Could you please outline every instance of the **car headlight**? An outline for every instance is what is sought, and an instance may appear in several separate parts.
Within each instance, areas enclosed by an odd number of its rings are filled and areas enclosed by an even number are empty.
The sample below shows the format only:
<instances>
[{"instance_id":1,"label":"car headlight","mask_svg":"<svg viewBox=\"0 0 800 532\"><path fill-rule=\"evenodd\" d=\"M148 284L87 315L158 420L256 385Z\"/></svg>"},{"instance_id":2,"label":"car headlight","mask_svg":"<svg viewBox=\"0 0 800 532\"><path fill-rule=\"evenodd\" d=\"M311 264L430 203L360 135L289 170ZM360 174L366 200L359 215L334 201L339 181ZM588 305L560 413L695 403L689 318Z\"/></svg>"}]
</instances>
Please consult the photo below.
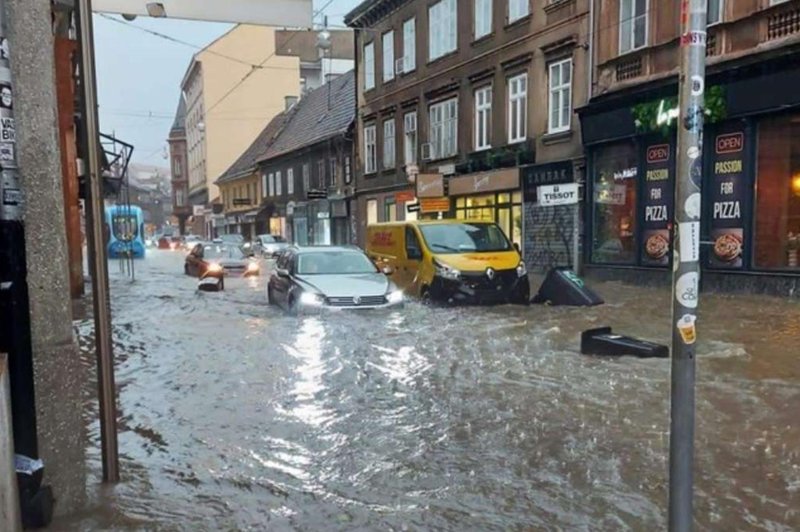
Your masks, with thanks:
<instances>
[{"instance_id":1,"label":"car headlight","mask_svg":"<svg viewBox=\"0 0 800 532\"><path fill-rule=\"evenodd\" d=\"M391 304L399 303L403 301L404 295L402 290L396 290L391 292L386 295L387 302Z\"/></svg>"},{"instance_id":2,"label":"car headlight","mask_svg":"<svg viewBox=\"0 0 800 532\"><path fill-rule=\"evenodd\" d=\"M260 271L259 270L259 265L255 262L249 262L247 266L247 271L252 273Z\"/></svg>"},{"instance_id":3,"label":"car headlight","mask_svg":"<svg viewBox=\"0 0 800 532\"><path fill-rule=\"evenodd\" d=\"M522 277L526 275L527 275L527 269L525 264L524 261L520 261L520 262L516 268L516 270L518 277Z\"/></svg>"},{"instance_id":4,"label":"car headlight","mask_svg":"<svg viewBox=\"0 0 800 532\"><path fill-rule=\"evenodd\" d=\"M322 306L324 302L324 298L318 294L307 292L303 292L300 296L299 300L300 304L305 306L318 307Z\"/></svg>"},{"instance_id":5,"label":"car headlight","mask_svg":"<svg viewBox=\"0 0 800 532\"><path fill-rule=\"evenodd\" d=\"M459 280L461 276L461 272L457 269L450 266L442 263L434 259L433 263L434 263L436 274L445 279L455 280Z\"/></svg>"},{"instance_id":6,"label":"car headlight","mask_svg":"<svg viewBox=\"0 0 800 532\"><path fill-rule=\"evenodd\" d=\"M220 264L216 263L210 263L207 268L207 271L214 273L222 272L223 268Z\"/></svg>"},{"instance_id":7,"label":"car headlight","mask_svg":"<svg viewBox=\"0 0 800 532\"><path fill-rule=\"evenodd\" d=\"M244 243L243 246L245 248L250 248L251 246L251 244L249 243Z\"/></svg>"}]
</instances>

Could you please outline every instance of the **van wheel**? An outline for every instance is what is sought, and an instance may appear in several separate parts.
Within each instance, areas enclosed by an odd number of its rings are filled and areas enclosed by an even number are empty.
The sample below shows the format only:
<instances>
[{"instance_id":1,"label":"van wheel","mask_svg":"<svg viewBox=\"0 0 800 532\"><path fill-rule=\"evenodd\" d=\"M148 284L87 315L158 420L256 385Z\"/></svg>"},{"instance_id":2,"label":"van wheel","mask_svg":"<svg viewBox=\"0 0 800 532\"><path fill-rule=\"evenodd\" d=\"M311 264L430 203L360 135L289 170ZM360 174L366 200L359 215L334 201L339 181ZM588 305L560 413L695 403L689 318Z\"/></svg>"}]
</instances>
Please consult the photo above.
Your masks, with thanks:
<instances>
[{"instance_id":1,"label":"van wheel","mask_svg":"<svg viewBox=\"0 0 800 532\"><path fill-rule=\"evenodd\" d=\"M431 295L430 290L428 287L424 286L421 290L421 302L425 305L431 305L433 302Z\"/></svg>"}]
</instances>

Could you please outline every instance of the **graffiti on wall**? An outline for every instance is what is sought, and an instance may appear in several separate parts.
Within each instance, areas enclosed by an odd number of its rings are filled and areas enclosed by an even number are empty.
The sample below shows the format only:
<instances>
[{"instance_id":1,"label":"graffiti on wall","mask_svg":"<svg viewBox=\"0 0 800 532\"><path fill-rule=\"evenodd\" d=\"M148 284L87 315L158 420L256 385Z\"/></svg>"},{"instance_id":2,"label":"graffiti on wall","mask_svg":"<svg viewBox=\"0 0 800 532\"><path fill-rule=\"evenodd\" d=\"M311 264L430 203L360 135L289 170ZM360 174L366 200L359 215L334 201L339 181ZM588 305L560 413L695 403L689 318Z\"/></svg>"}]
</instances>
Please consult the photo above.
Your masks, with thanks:
<instances>
[{"instance_id":1,"label":"graffiti on wall","mask_svg":"<svg viewBox=\"0 0 800 532\"><path fill-rule=\"evenodd\" d=\"M577 206L571 205L544 207L525 204L525 261L530 272L543 273L554 267L571 267L573 262L572 256L574 232L574 214Z\"/></svg>"}]
</instances>

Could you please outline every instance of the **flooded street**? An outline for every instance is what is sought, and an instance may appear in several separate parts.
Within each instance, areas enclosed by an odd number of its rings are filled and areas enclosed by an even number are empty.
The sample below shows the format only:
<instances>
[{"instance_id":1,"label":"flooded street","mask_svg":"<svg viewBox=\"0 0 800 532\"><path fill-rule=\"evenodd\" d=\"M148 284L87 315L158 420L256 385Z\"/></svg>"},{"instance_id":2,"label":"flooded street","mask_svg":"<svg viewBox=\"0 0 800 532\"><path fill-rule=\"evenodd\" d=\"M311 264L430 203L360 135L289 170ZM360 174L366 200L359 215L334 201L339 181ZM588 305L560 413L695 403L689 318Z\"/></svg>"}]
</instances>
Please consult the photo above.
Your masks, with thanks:
<instances>
[{"instance_id":1,"label":"flooded street","mask_svg":"<svg viewBox=\"0 0 800 532\"><path fill-rule=\"evenodd\" d=\"M606 283L597 287L609 304L587 310L548 307L430 308L412 302L394 312L292 317L266 305L264 280L231 280L223 293L198 293L195 279L183 276L183 253L150 250L147 260L136 262L137 282L132 283L111 263L112 302L119 395L122 484L109 488L100 487L99 426L87 420L92 440L88 451L90 508L72 520L58 522L52 530L139 529L176 530L654 530L666 528L669 406L669 360L605 359L579 355L580 331L609 324L617 331L664 343L670 338L668 292ZM800 530L800 305L797 301L741 296L705 296L701 303L697 401L696 478L696 520L699 530ZM94 365L91 321L77 324L86 366ZM96 419L95 381L86 386L86 420Z\"/></svg>"}]
</instances>

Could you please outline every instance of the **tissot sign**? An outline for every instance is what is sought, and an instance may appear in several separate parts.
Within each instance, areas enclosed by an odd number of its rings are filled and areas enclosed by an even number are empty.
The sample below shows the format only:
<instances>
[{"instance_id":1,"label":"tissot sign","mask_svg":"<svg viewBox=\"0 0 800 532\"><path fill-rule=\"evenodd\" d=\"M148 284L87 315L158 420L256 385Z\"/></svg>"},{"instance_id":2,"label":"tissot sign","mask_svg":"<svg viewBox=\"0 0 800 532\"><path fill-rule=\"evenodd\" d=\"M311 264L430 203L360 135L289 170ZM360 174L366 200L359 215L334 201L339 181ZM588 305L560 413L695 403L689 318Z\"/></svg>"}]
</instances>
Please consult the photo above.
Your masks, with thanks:
<instances>
[{"instance_id":1,"label":"tissot sign","mask_svg":"<svg viewBox=\"0 0 800 532\"><path fill-rule=\"evenodd\" d=\"M547 185L539 186L537 192L539 206L547 206L568 205L578 203L579 199L579 186L576 182L557 185Z\"/></svg>"}]
</instances>

